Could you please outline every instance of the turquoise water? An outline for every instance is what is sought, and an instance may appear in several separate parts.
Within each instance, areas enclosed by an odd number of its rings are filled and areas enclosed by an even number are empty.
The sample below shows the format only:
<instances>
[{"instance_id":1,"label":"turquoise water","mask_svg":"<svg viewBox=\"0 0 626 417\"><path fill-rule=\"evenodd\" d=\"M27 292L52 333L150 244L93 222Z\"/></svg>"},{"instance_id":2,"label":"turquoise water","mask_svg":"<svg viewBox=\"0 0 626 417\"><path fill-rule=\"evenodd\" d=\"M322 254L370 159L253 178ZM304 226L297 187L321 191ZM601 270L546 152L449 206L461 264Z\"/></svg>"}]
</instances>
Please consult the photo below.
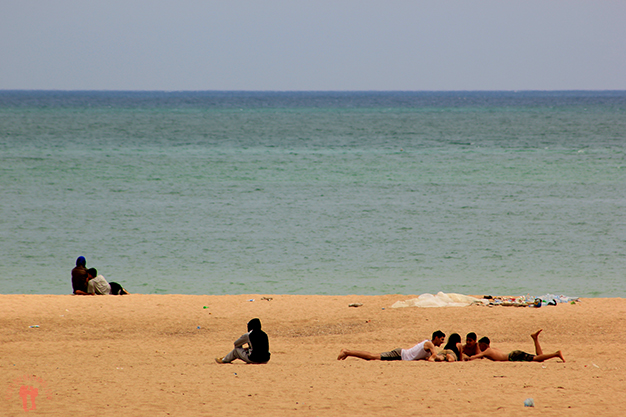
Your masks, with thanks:
<instances>
[{"instance_id":1,"label":"turquoise water","mask_svg":"<svg viewBox=\"0 0 626 417\"><path fill-rule=\"evenodd\" d=\"M288 294L417 294L440 291L473 294L562 294L591 297L626 297L626 92L437 92L305 93L185 92L48 92L0 91L0 293L62 294L71 292L70 271L80 254L110 281L121 282L130 292L200 294L269 293Z\"/></svg>"}]
</instances>

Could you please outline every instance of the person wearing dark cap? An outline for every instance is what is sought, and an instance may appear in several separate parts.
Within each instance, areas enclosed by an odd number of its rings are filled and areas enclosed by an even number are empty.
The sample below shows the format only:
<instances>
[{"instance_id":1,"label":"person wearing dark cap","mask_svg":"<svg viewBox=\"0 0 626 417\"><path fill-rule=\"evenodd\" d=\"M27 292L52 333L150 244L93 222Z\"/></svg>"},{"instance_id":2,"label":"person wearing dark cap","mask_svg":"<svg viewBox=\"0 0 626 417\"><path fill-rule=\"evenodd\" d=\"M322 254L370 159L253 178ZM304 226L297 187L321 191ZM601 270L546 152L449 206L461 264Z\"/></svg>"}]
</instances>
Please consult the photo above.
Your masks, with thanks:
<instances>
[{"instance_id":1,"label":"person wearing dark cap","mask_svg":"<svg viewBox=\"0 0 626 417\"><path fill-rule=\"evenodd\" d=\"M73 292L74 294L83 295L87 294L88 277L86 265L86 260L83 256L79 256L76 261L76 267L72 269L71 273Z\"/></svg>"},{"instance_id":2,"label":"person wearing dark cap","mask_svg":"<svg viewBox=\"0 0 626 417\"><path fill-rule=\"evenodd\" d=\"M261 330L261 323L258 318L254 318L247 323L248 332L243 335L238 339L234 343L235 348L224 357L216 358L216 362L221 364L230 363L235 359L239 359L250 364L261 364L266 363L270 360L269 343L267 334ZM244 347L247 343L248 347Z\"/></svg>"}]
</instances>

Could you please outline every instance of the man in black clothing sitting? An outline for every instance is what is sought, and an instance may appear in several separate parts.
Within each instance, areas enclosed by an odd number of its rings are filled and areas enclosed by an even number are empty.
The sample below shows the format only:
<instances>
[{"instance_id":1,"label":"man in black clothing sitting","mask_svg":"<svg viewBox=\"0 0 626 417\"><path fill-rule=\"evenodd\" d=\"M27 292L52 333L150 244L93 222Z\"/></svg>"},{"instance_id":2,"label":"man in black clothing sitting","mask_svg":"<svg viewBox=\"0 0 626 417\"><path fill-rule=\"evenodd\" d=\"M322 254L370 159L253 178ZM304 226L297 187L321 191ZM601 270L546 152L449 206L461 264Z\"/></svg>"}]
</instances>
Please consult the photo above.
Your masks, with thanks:
<instances>
[{"instance_id":1,"label":"man in black clothing sitting","mask_svg":"<svg viewBox=\"0 0 626 417\"><path fill-rule=\"evenodd\" d=\"M231 363L234 359L239 359L247 363L256 364L261 364L266 363L270 360L269 343L267 334L261 330L261 321L257 318L253 318L247 325L248 331L233 343L235 348L224 357L215 359L217 363ZM247 343L248 347L244 347Z\"/></svg>"}]
</instances>

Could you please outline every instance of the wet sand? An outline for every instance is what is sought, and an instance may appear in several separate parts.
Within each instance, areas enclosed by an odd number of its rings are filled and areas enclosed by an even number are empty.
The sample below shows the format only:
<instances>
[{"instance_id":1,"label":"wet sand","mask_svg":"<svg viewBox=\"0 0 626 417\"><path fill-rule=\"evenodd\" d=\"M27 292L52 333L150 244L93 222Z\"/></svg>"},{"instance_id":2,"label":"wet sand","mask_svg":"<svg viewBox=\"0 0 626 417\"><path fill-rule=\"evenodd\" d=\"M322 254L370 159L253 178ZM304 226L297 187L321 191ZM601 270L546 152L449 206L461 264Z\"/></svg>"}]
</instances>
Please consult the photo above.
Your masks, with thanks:
<instances>
[{"instance_id":1,"label":"wet sand","mask_svg":"<svg viewBox=\"0 0 626 417\"><path fill-rule=\"evenodd\" d=\"M0 337L0 415L26 415L21 395L27 398L26 409L32 409L32 393L38 390L32 414L51 416L206 416L249 415L361 416L366 415L398 416L421 415L515 416L520 415L619 416L626 407L626 359L622 353L626 340L626 299L583 299L580 303L534 308L501 307L389 308L395 301L410 299L415 295L337 296L236 295L227 296L147 295L132 294L128 296L0 295L2 333ZM533 342L529 335L542 327L540 341L545 353L562 349L566 362L554 359L541 363L498 363L485 360L459 363L397 362L366 361L354 358L337 361L341 348L382 352L398 347L409 348L439 329L447 334L475 332L480 336L489 335L493 346L505 351L520 349L533 354ZM217 364L213 359L232 350L232 342L245 332L247 320L259 316L270 339L272 359L267 365ZM526 398L534 398L534 409L523 407ZM352 303L363 303L362 307L347 307Z\"/></svg>"}]
</instances>

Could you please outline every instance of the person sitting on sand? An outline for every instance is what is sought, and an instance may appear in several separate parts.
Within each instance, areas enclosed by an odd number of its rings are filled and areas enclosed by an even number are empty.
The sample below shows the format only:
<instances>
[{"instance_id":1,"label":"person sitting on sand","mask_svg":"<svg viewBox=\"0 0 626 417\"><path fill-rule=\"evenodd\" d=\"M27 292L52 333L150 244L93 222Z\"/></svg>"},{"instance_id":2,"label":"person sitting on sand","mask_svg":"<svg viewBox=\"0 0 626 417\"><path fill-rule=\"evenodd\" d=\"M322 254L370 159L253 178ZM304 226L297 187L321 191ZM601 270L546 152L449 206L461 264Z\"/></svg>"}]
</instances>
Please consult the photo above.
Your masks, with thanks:
<instances>
[{"instance_id":1,"label":"person sitting on sand","mask_svg":"<svg viewBox=\"0 0 626 417\"><path fill-rule=\"evenodd\" d=\"M442 350L436 355L435 361L440 361L453 362L458 361L462 359L461 353L462 347L460 334L454 333L449 336L448 341Z\"/></svg>"},{"instance_id":2,"label":"person sitting on sand","mask_svg":"<svg viewBox=\"0 0 626 417\"><path fill-rule=\"evenodd\" d=\"M83 256L79 256L76 261L76 266L72 269L71 274L73 293L79 295L87 295L87 290L88 280L86 264L86 260Z\"/></svg>"},{"instance_id":3,"label":"person sitting on sand","mask_svg":"<svg viewBox=\"0 0 626 417\"><path fill-rule=\"evenodd\" d=\"M544 354L538 340L538 336L542 329L541 329L530 335L534 342L536 355L529 354L520 350L515 350L507 354L497 349L490 347L490 342L488 338L484 337L479 340L480 348L482 352L471 357L470 360L480 359L484 357L494 361L505 361L542 362L549 359L557 357L566 362L560 350L549 354Z\"/></svg>"},{"instance_id":4,"label":"person sitting on sand","mask_svg":"<svg viewBox=\"0 0 626 417\"><path fill-rule=\"evenodd\" d=\"M441 346L445 339L445 334L439 330L432 333L432 340L427 339L409 349L405 349L397 348L391 351L378 354L362 351L342 349L337 359L344 360L349 356L360 358L366 360L381 360L385 361L398 360L403 360L407 361L416 360L422 360L434 361L437 354L435 347Z\"/></svg>"},{"instance_id":5,"label":"person sitting on sand","mask_svg":"<svg viewBox=\"0 0 626 417\"><path fill-rule=\"evenodd\" d=\"M463 360L469 360L470 357L475 355L481 352L480 348L477 341L477 336L475 332L471 332L466 335L466 344L464 344L462 348L462 352Z\"/></svg>"},{"instance_id":6,"label":"person sitting on sand","mask_svg":"<svg viewBox=\"0 0 626 417\"><path fill-rule=\"evenodd\" d=\"M124 295L129 294L121 285L115 282L108 283L102 275L98 275L96 268L91 268L87 270L88 282L86 293L76 293L82 295Z\"/></svg>"},{"instance_id":7,"label":"person sitting on sand","mask_svg":"<svg viewBox=\"0 0 626 417\"><path fill-rule=\"evenodd\" d=\"M224 357L215 358L215 362L222 364L231 363L234 359L239 359L249 364L262 364L266 363L270 360L269 343L267 334L261 330L261 324L260 319L254 318L247 323L248 332L243 335L238 339L234 343L235 348ZM247 344L247 349L243 346Z\"/></svg>"}]
</instances>

